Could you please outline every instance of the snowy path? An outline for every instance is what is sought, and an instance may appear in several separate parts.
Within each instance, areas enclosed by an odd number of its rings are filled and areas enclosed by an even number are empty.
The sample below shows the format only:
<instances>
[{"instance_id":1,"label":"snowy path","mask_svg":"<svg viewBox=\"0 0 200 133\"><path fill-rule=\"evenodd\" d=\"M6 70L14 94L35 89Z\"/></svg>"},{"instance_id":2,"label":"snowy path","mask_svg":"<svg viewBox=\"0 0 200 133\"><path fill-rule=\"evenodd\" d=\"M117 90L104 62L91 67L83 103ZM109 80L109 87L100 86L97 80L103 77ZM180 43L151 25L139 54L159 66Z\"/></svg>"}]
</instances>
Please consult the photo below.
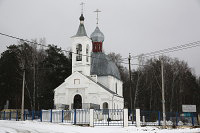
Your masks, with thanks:
<instances>
[{"instance_id":1,"label":"snowy path","mask_svg":"<svg viewBox=\"0 0 200 133\"><path fill-rule=\"evenodd\" d=\"M106 126L102 127L93 127L95 128L89 127L83 127L70 125L58 124L41 122L31 121L23 121L25 122L17 121L6 121L0 120L0 133L136 133L161 133L172 133L176 132L181 133L192 133L190 132L196 133L200 133L200 128L192 129L168 129L162 130L155 127L145 127L137 128L134 126L125 128L121 127L110 127Z\"/></svg>"}]
</instances>

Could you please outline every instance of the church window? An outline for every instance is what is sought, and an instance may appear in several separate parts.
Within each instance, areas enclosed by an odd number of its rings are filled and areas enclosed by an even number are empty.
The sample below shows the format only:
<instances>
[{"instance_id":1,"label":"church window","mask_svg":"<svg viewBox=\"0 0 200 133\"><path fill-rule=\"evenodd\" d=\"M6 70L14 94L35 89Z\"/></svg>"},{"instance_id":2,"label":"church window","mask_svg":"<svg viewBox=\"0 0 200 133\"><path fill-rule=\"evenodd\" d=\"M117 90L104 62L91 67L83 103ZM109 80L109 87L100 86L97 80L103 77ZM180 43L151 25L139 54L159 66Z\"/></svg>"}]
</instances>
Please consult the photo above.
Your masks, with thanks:
<instances>
[{"instance_id":1,"label":"church window","mask_svg":"<svg viewBox=\"0 0 200 133\"><path fill-rule=\"evenodd\" d=\"M79 43L76 47L76 55L77 53L76 57L76 61L82 61L82 45L80 44Z\"/></svg>"},{"instance_id":2,"label":"church window","mask_svg":"<svg viewBox=\"0 0 200 133\"><path fill-rule=\"evenodd\" d=\"M109 103L105 102L103 104L103 109L108 109L108 104Z\"/></svg>"},{"instance_id":3,"label":"church window","mask_svg":"<svg viewBox=\"0 0 200 133\"><path fill-rule=\"evenodd\" d=\"M86 53L86 60L88 63L89 60L89 56L88 58L89 54L89 46L87 44Z\"/></svg>"},{"instance_id":4,"label":"church window","mask_svg":"<svg viewBox=\"0 0 200 133\"><path fill-rule=\"evenodd\" d=\"M109 112L108 108L108 104L109 103L105 102L103 104L103 114L108 114Z\"/></svg>"},{"instance_id":5,"label":"church window","mask_svg":"<svg viewBox=\"0 0 200 133\"><path fill-rule=\"evenodd\" d=\"M74 84L80 84L80 79L74 79Z\"/></svg>"}]
</instances>

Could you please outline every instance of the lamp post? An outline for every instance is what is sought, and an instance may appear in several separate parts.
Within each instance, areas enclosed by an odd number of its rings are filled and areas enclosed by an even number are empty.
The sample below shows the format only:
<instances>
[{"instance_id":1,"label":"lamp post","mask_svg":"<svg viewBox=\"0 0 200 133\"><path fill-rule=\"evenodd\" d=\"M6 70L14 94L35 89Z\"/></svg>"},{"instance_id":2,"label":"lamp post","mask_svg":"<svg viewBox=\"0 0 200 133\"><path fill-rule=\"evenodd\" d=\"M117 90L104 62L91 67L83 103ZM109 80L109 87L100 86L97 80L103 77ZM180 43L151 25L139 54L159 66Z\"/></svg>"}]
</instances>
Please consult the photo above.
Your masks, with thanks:
<instances>
[{"instance_id":1,"label":"lamp post","mask_svg":"<svg viewBox=\"0 0 200 133\"><path fill-rule=\"evenodd\" d=\"M21 120L24 121L24 93L25 79L25 68L23 68L23 79L22 92L22 99L21 112Z\"/></svg>"}]
</instances>

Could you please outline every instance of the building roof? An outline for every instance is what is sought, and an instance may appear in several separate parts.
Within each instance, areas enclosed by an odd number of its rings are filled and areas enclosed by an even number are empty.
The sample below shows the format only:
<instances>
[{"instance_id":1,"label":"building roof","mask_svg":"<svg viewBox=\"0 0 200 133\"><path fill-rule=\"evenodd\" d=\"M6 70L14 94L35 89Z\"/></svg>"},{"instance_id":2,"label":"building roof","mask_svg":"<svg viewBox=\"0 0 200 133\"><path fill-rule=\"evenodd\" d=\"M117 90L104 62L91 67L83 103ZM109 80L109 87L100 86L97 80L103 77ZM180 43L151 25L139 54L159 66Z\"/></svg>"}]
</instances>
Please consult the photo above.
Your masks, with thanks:
<instances>
[{"instance_id":1,"label":"building roof","mask_svg":"<svg viewBox=\"0 0 200 133\"><path fill-rule=\"evenodd\" d=\"M121 80L121 78L118 68L114 62L106 55L104 53L98 52L100 53L92 53L91 56L92 56L91 61L91 75L104 76L113 76L118 79Z\"/></svg>"},{"instance_id":2,"label":"building roof","mask_svg":"<svg viewBox=\"0 0 200 133\"><path fill-rule=\"evenodd\" d=\"M87 35L84 25L84 17L82 13L79 19L80 20L80 24L77 32L75 36L73 37L87 36Z\"/></svg>"},{"instance_id":3,"label":"building roof","mask_svg":"<svg viewBox=\"0 0 200 133\"><path fill-rule=\"evenodd\" d=\"M78 30L75 36L76 37L83 36L87 36L86 30L85 29L84 24L82 24L80 23Z\"/></svg>"},{"instance_id":4,"label":"building roof","mask_svg":"<svg viewBox=\"0 0 200 133\"><path fill-rule=\"evenodd\" d=\"M93 42L103 42L104 40L104 35L100 30L98 26L97 26L94 31L91 35L90 37Z\"/></svg>"}]
</instances>

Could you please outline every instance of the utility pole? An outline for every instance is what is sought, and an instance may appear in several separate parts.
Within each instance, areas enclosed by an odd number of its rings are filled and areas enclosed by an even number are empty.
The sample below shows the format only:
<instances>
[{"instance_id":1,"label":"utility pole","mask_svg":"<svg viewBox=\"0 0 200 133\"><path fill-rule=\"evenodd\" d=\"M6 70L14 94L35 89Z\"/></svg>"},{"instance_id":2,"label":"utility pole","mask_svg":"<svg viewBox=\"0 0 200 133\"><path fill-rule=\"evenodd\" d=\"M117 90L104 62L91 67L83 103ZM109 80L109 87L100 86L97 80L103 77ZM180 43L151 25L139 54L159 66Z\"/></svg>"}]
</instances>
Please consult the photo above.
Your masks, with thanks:
<instances>
[{"instance_id":1,"label":"utility pole","mask_svg":"<svg viewBox=\"0 0 200 133\"><path fill-rule=\"evenodd\" d=\"M161 59L161 68L162 82L162 101L163 115L163 121L164 123L163 128L166 128L166 119L165 106L165 99L164 86L164 71L163 73L164 69L163 59Z\"/></svg>"},{"instance_id":2,"label":"utility pole","mask_svg":"<svg viewBox=\"0 0 200 133\"><path fill-rule=\"evenodd\" d=\"M132 99L132 92L131 79L131 62L130 64L131 56L129 52L129 59L128 57L129 67L129 73L130 87L130 97L131 107L132 121L132 125L133 123L133 115L134 117L133 112L133 107L132 102L133 104Z\"/></svg>"},{"instance_id":3,"label":"utility pole","mask_svg":"<svg viewBox=\"0 0 200 133\"><path fill-rule=\"evenodd\" d=\"M22 92L22 99L21 112L21 120L24 121L24 94L25 80L25 65L24 63L23 74L23 79Z\"/></svg>"}]
</instances>

